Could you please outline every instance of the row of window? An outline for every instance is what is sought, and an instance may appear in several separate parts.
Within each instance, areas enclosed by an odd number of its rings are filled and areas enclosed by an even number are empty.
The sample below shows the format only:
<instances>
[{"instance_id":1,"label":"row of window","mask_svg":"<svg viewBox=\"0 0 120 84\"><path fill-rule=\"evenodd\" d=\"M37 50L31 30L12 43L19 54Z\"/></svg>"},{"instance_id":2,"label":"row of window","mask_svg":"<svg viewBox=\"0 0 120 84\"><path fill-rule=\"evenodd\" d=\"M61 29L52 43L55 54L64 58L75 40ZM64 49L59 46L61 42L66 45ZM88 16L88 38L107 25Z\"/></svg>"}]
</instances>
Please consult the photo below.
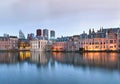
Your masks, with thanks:
<instances>
[{"instance_id":1,"label":"row of window","mask_svg":"<svg viewBox=\"0 0 120 84\"><path fill-rule=\"evenodd\" d=\"M93 47L92 48L98 49L101 48L108 48L108 46L95 46ZM115 44L114 46L110 46L109 48L116 48L117 46ZM86 49L88 49L88 46L86 46ZM91 49L91 46L90 48Z\"/></svg>"},{"instance_id":2,"label":"row of window","mask_svg":"<svg viewBox=\"0 0 120 84\"><path fill-rule=\"evenodd\" d=\"M82 45L83 44L91 44L89 45L98 44L108 44L108 40L105 41L107 42L89 42L91 43L86 42L80 43L80 42L78 43ZM118 42L115 40L109 40L110 45L111 44L116 43Z\"/></svg>"}]
</instances>

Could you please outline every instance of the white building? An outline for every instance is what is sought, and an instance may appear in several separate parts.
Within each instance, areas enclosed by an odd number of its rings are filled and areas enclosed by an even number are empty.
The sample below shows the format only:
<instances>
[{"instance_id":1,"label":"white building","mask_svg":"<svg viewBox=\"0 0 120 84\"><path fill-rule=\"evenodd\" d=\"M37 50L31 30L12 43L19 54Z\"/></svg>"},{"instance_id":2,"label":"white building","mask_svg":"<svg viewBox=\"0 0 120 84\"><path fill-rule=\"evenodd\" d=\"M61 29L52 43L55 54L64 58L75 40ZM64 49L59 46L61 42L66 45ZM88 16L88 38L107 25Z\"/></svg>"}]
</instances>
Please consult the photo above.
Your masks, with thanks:
<instances>
[{"instance_id":1,"label":"white building","mask_svg":"<svg viewBox=\"0 0 120 84\"><path fill-rule=\"evenodd\" d=\"M31 51L45 51L46 46L47 44L47 40L41 40L35 39L30 41Z\"/></svg>"}]
</instances>

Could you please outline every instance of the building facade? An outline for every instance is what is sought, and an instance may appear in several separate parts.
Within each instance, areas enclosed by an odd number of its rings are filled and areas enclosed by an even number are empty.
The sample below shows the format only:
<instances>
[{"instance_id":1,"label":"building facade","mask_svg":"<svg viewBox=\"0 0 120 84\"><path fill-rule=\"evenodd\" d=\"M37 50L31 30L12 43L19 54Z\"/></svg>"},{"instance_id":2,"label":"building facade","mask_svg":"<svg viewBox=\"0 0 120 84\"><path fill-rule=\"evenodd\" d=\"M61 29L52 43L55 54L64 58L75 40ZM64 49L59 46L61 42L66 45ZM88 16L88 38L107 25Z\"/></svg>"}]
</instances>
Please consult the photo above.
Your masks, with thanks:
<instances>
[{"instance_id":1,"label":"building facade","mask_svg":"<svg viewBox=\"0 0 120 84\"><path fill-rule=\"evenodd\" d=\"M34 51L45 51L46 46L47 44L47 40L42 39L44 40L35 39L33 40L31 40L30 43L31 49L29 50Z\"/></svg>"},{"instance_id":2,"label":"building facade","mask_svg":"<svg viewBox=\"0 0 120 84\"><path fill-rule=\"evenodd\" d=\"M0 37L0 50L18 50L18 38L15 36L11 36L7 37Z\"/></svg>"},{"instance_id":3,"label":"building facade","mask_svg":"<svg viewBox=\"0 0 120 84\"><path fill-rule=\"evenodd\" d=\"M42 30L41 29L37 29L36 32L36 36L42 36Z\"/></svg>"},{"instance_id":4,"label":"building facade","mask_svg":"<svg viewBox=\"0 0 120 84\"><path fill-rule=\"evenodd\" d=\"M56 31L52 30L50 32L50 39L53 40L55 39L55 32Z\"/></svg>"},{"instance_id":5,"label":"building facade","mask_svg":"<svg viewBox=\"0 0 120 84\"><path fill-rule=\"evenodd\" d=\"M43 29L43 36L47 41L49 37L49 33L48 29Z\"/></svg>"},{"instance_id":6,"label":"building facade","mask_svg":"<svg viewBox=\"0 0 120 84\"><path fill-rule=\"evenodd\" d=\"M30 44L29 40L26 39L24 40L19 39L18 43L18 47L20 51L29 51L31 47L30 48Z\"/></svg>"}]
</instances>

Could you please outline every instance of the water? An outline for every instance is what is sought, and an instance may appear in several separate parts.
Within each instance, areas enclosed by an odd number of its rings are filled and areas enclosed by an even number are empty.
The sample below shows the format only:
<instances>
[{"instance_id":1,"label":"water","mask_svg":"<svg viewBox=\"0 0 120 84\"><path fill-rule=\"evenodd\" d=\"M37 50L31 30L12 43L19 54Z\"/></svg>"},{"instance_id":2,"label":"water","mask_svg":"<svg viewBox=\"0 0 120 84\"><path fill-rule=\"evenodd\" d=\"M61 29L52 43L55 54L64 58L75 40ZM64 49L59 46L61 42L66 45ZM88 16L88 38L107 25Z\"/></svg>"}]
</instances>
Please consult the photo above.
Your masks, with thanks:
<instances>
[{"instance_id":1,"label":"water","mask_svg":"<svg viewBox=\"0 0 120 84\"><path fill-rule=\"evenodd\" d=\"M99 52L93 53L94 52L88 53L82 53L84 54L76 53L55 53L33 52L21 52L17 53L7 52L0 52L0 84L120 84L120 54L118 53L103 53L105 52L97 53Z\"/></svg>"}]
</instances>

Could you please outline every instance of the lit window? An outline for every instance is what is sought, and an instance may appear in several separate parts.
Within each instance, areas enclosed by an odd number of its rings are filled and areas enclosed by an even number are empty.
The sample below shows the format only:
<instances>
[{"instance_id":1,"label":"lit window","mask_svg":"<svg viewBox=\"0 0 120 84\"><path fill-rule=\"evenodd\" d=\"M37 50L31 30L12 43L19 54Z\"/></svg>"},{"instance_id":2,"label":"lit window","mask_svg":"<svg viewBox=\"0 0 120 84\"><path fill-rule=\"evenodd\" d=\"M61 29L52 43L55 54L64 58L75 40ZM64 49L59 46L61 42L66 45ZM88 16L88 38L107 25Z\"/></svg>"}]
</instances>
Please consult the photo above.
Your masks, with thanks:
<instances>
[{"instance_id":1,"label":"lit window","mask_svg":"<svg viewBox=\"0 0 120 84\"><path fill-rule=\"evenodd\" d=\"M113 48L113 46L110 46L110 48Z\"/></svg>"}]
</instances>

